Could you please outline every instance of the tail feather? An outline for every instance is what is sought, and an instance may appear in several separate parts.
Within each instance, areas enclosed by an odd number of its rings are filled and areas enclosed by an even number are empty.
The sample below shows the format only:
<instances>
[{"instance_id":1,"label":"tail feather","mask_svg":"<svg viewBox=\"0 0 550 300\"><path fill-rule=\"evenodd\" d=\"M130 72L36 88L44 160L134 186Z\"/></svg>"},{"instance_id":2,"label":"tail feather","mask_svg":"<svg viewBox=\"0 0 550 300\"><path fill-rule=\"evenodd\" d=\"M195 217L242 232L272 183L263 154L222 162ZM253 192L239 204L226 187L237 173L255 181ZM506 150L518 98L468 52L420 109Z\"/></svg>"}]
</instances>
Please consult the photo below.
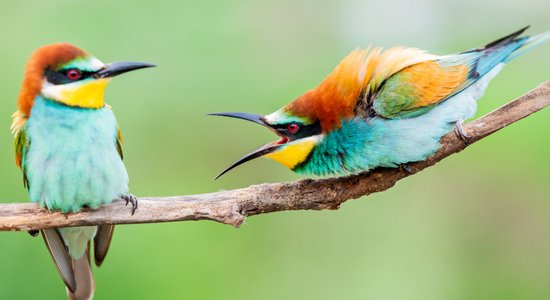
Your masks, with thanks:
<instances>
[{"instance_id":1,"label":"tail feather","mask_svg":"<svg viewBox=\"0 0 550 300\"><path fill-rule=\"evenodd\" d=\"M96 235L94 239L94 258L96 266L101 266L107 254L111 241L114 229L114 225L99 225Z\"/></svg>"},{"instance_id":2,"label":"tail feather","mask_svg":"<svg viewBox=\"0 0 550 300\"><path fill-rule=\"evenodd\" d=\"M485 49L492 48L496 46L508 44L513 42L517 40L520 36L522 34L528 29L531 27L527 26L517 31L499 39L492 42L488 44L483 47Z\"/></svg>"},{"instance_id":3,"label":"tail feather","mask_svg":"<svg viewBox=\"0 0 550 300\"><path fill-rule=\"evenodd\" d=\"M550 32L546 32L541 34L527 38L522 45L506 58L504 62L508 62L516 58L541 45L541 44L550 40Z\"/></svg>"},{"instance_id":4,"label":"tail feather","mask_svg":"<svg viewBox=\"0 0 550 300\"><path fill-rule=\"evenodd\" d=\"M90 247L89 244L85 255L84 255L78 259L73 259L72 262L76 284L76 291L71 291L67 286L67 295L69 300L86 300L93 299L95 289L95 285L92 272L90 260Z\"/></svg>"},{"instance_id":5,"label":"tail feather","mask_svg":"<svg viewBox=\"0 0 550 300\"><path fill-rule=\"evenodd\" d=\"M459 53L455 55L444 56L437 62L442 66L449 66L464 65L468 67L469 71L466 80L445 98L449 98L459 93L467 88L501 64L506 63L516 58L546 41L550 40L550 32L531 37L527 36L521 36L525 30L530 27L526 27L490 43L483 47Z\"/></svg>"},{"instance_id":6,"label":"tail feather","mask_svg":"<svg viewBox=\"0 0 550 300\"><path fill-rule=\"evenodd\" d=\"M69 254L61 235L57 229L45 229L41 231L46 245L49 251L59 273L62 279L69 290L74 291L76 290L76 283L74 271L72 265L72 260Z\"/></svg>"},{"instance_id":7,"label":"tail feather","mask_svg":"<svg viewBox=\"0 0 550 300\"><path fill-rule=\"evenodd\" d=\"M60 275L66 286L68 299L73 300L82 300L93 299L95 289L95 285L90 260L90 244L89 240L83 254L77 259L72 258L67 247L62 235L58 229L46 229L41 231L45 242ZM104 248L104 255L108 251Z\"/></svg>"}]
</instances>

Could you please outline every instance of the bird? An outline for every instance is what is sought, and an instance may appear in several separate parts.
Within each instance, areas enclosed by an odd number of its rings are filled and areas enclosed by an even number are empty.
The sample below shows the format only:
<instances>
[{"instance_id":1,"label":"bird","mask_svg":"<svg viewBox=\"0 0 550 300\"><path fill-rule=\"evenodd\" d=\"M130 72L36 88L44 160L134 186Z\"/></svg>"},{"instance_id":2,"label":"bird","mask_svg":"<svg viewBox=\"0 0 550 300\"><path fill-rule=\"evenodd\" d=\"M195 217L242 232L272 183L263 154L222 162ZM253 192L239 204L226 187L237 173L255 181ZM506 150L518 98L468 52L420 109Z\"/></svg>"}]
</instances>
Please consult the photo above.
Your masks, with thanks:
<instances>
[{"instance_id":1,"label":"bird","mask_svg":"<svg viewBox=\"0 0 550 300\"><path fill-rule=\"evenodd\" d=\"M129 178L123 162L122 139L114 113L104 101L105 89L111 78L130 71L155 66L147 63L135 62L118 62L105 64L91 54L69 43L55 43L38 48L30 57L26 65L23 82L17 101L17 109L13 115L11 129L15 139L15 160L23 175L23 183L28 192L30 200L51 211L66 213L78 212L85 208L93 209L120 199L132 204L132 215L137 207L137 198L129 193ZM93 239L95 264L100 267L108 251L114 229L113 225L44 229L40 231L66 288L69 299L92 299L95 289L90 260L91 243Z\"/></svg>"},{"instance_id":2,"label":"bird","mask_svg":"<svg viewBox=\"0 0 550 300\"><path fill-rule=\"evenodd\" d=\"M210 115L242 119L262 125L277 134L280 139L267 144L239 159L218 175L216 179L239 165L259 157L264 157L272 159L300 175L315 176L342 176L356 174L378 168L403 168L410 171L409 163L426 160L441 147L440 138L454 130L465 142L470 137L463 127L463 122L473 116L477 109L477 99L482 97L489 83L502 69L505 64L550 39L550 31L531 37L523 34L528 26L481 47L450 55L435 55L416 48L395 47L384 50L379 47L369 47L363 50L356 49L347 55L319 85L273 113L265 115L237 112L210 113Z\"/></svg>"}]
</instances>

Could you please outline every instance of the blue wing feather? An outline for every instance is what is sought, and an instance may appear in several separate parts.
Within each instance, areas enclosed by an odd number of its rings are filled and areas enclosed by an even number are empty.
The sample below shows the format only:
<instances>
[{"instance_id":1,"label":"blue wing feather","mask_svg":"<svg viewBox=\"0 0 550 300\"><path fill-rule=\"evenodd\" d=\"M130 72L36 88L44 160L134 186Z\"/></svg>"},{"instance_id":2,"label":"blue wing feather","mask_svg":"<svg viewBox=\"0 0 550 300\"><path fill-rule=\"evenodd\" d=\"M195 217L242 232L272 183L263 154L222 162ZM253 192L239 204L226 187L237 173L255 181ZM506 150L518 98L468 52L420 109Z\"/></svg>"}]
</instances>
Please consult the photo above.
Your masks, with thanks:
<instances>
[{"instance_id":1,"label":"blue wing feather","mask_svg":"<svg viewBox=\"0 0 550 300\"><path fill-rule=\"evenodd\" d=\"M529 27L526 27L518 31L488 44L484 47L467 51L453 55L446 56L436 61L443 66L448 66L465 65L469 67L469 72L465 81L444 99L447 99L459 93L474 83L488 73L498 65L502 63L506 63L522 54L527 50L543 42L550 37L550 33L540 35L533 37L525 36L519 37Z\"/></svg>"}]
</instances>

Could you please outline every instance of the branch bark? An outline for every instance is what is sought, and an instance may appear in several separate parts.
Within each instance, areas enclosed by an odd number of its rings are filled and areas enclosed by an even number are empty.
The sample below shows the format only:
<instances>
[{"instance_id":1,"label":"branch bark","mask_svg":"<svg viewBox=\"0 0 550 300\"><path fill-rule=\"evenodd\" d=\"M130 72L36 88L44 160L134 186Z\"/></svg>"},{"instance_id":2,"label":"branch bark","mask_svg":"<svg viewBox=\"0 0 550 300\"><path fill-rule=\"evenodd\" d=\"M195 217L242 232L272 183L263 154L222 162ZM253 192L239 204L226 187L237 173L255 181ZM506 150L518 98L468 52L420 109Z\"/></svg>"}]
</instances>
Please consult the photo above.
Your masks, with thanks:
<instances>
[{"instance_id":1,"label":"branch bark","mask_svg":"<svg viewBox=\"0 0 550 300\"><path fill-rule=\"evenodd\" d=\"M530 92L514 100L494 111L464 126L465 130L471 137L466 144L452 132L443 137L441 141L442 146L440 150L427 160L410 164L411 170L395 169L377 169L370 172L344 177L315 180L308 179L287 183L263 184L251 186L247 188L195 195L166 197L144 197L139 199L139 207L133 216L130 208L125 206L123 201L118 201L95 210L87 210L72 214L65 214L40 209L36 203L22 203L0 204L0 231L40 230L45 228L81 226L104 224L126 224L200 220L211 220L239 227L247 216L290 210L313 210L338 209L342 202L389 189L398 181L435 164L445 158L464 149L471 144L550 105L550 80Z\"/></svg>"}]
</instances>

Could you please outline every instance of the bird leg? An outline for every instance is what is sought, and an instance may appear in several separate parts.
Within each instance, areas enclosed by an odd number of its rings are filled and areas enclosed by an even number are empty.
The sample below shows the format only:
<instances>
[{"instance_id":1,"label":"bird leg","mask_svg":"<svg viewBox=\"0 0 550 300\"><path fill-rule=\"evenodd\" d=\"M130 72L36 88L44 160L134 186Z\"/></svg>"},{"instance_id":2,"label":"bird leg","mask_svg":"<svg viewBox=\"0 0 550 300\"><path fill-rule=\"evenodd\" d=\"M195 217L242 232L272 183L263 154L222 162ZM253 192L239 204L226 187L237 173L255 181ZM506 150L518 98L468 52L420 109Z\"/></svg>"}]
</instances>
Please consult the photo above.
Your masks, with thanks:
<instances>
[{"instance_id":1,"label":"bird leg","mask_svg":"<svg viewBox=\"0 0 550 300\"><path fill-rule=\"evenodd\" d=\"M456 121L454 130L456 135L461 139L464 143L469 144L468 139L470 139L472 136L466 132L463 126L464 122L464 120L462 119L460 119Z\"/></svg>"},{"instance_id":2,"label":"bird leg","mask_svg":"<svg viewBox=\"0 0 550 300\"><path fill-rule=\"evenodd\" d=\"M133 216L138 206L138 204L137 197L131 194L126 194L128 195L123 195L119 198L122 200L126 201L126 207L130 202L132 205L132 214Z\"/></svg>"}]
</instances>

